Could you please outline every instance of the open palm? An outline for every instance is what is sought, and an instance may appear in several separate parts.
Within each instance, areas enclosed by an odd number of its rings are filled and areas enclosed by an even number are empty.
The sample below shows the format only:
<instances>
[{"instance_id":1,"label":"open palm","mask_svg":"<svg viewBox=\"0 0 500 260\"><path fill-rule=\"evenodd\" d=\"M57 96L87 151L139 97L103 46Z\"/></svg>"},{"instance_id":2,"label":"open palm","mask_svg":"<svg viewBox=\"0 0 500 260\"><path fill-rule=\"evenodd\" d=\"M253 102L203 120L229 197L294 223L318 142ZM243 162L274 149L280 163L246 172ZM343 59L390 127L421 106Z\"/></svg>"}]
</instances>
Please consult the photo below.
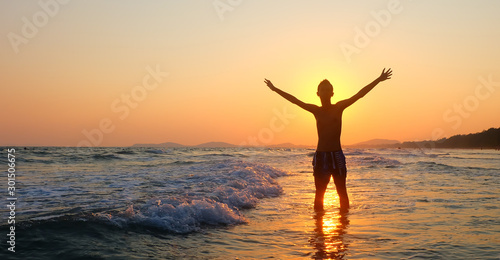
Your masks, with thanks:
<instances>
[{"instance_id":1,"label":"open palm","mask_svg":"<svg viewBox=\"0 0 500 260\"><path fill-rule=\"evenodd\" d=\"M380 76L379 75L379 80L382 81L384 81L391 78L392 74L392 71L390 67L386 72L385 69L386 68L384 68Z\"/></svg>"}]
</instances>

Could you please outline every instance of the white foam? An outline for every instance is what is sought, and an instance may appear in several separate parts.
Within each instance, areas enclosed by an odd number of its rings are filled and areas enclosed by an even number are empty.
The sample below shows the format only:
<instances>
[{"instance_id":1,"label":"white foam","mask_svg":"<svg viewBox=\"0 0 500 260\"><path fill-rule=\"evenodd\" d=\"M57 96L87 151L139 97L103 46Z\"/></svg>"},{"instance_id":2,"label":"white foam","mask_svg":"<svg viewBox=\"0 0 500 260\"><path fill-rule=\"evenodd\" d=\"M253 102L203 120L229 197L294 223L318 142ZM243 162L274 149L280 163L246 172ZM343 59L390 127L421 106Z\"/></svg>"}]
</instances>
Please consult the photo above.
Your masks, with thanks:
<instances>
[{"instance_id":1,"label":"white foam","mask_svg":"<svg viewBox=\"0 0 500 260\"><path fill-rule=\"evenodd\" d=\"M149 205L140 206L136 209L132 204L126 210L115 215L109 214L94 214L100 218L104 218L116 225L122 227L128 225L138 225L166 230L178 233L187 233L199 230L201 225L224 225L245 223L246 219L236 210L230 209L226 204L217 202L209 199L204 199L183 203L177 206L169 204Z\"/></svg>"},{"instance_id":2,"label":"white foam","mask_svg":"<svg viewBox=\"0 0 500 260\"><path fill-rule=\"evenodd\" d=\"M220 185L213 185L211 190L202 193L198 192L186 192L178 195L152 198L145 203L138 203L130 205L127 209L115 214L103 213L93 214L99 218L104 219L118 226L122 226L134 224L162 229L177 233L186 233L196 231L203 225L233 225L247 222L240 210L255 207L261 198L278 196L282 193L282 189L274 179L287 173L266 165L230 160L226 160L205 168L210 173L203 176L204 182L218 183Z\"/></svg>"}]
</instances>

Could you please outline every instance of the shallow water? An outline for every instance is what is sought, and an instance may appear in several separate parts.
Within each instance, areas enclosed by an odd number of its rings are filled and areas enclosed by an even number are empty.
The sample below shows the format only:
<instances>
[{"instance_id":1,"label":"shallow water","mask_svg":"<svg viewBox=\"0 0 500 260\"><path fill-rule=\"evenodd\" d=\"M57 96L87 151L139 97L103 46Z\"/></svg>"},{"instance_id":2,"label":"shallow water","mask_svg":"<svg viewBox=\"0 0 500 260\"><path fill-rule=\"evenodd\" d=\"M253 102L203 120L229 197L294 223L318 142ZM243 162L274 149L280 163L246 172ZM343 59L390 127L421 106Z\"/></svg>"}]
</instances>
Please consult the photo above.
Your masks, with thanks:
<instances>
[{"instance_id":1,"label":"shallow water","mask_svg":"<svg viewBox=\"0 0 500 260\"><path fill-rule=\"evenodd\" d=\"M7 246L2 246L2 259L62 259L236 259L498 259L500 255L500 177L500 152L490 150L412 150L380 149L345 150L348 166L348 190L351 202L350 213L340 215L334 186L327 191L324 216L315 214L312 208L314 193L311 162L313 149L262 149L258 148L194 149L100 148L79 150L72 148L34 148L17 152L17 171L18 206L16 210L16 253L7 252ZM8 211L3 207L1 227L6 233ZM3 148L2 161L7 156ZM6 180L1 188L5 190Z\"/></svg>"}]
</instances>

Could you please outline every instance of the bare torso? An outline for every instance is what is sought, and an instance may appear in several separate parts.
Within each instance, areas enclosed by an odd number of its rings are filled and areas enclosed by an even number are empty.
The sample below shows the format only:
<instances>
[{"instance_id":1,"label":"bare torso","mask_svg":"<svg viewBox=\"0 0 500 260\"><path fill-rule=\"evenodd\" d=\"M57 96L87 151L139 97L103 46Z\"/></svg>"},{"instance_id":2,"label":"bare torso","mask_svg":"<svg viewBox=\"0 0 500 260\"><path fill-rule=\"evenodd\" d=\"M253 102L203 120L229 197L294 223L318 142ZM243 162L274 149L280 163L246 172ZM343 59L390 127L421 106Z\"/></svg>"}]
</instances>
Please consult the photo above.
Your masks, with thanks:
<instances>
[{"instance_id":1,"label":"bare torso","mask_svg":"<svg viewBox=\"0 0 500 260\"><path fill-rule=\"evenodd\" d=\"M270 80L266 79L264 81L268 87L289 101L314 114L317 126L318 140L317 151L322 152L332 152L341 150L340 140L342 124L342 111L364 96L375 87L378 83L391 78L392 72L391 68L387 70L383 69L381 75L350 98L340 101L331 106L331 99L334 94L332 84L327 80L323 80L318 86L317 94L321 101L322 107L316 105L304 103L295 97L275 87ZM323 212L324 208L323 205L324 195L331 177L330 173L325 175L321 173L322 166L317 175L315 171L314 177L316 190L314 204L314 209L318 212ZM346 172L343 174L334 175L332 174L339 197L341 210L345 212L349 207L349 201L346 186ZM335 163L333 156L332 163Z\"/></svg>"},{"instance_id":2,"label":"bare torso","mask_svg":"<svg viewBox=\"0 0 500 260\"><path fill-rule=\"evenodd\" d=\"M326 151L324 152L341 150L340 138L341 134L342 120L342 115L343 109L338 105L330 105L326 106L320 107L314 112L317 127L318 139L317 151Z\"/></svg>"}]
</instances>

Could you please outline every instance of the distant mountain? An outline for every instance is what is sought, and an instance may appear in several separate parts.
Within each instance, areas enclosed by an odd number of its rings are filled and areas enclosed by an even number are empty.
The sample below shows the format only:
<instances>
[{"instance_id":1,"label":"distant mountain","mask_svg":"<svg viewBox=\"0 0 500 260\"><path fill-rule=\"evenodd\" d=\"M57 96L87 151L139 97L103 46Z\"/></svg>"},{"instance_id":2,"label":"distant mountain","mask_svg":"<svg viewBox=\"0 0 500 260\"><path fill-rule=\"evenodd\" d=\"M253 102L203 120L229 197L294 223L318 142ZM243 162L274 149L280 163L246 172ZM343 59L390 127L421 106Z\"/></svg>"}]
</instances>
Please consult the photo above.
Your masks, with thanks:
<instances>
[{"instance_id":1,"label":"distant mountain","mask_svg":"<svg viewBox=\"0 0 500 260\"><path fill-rule=\"evenodd\" d=\"M404 142L398 146L404 148L489 148L500 149L500 128L491 128L478 133L473 133L465 135L456 135L448 138L444 138L434 141L430 141L408 142Z\"/></svg>"},{"instance_id":2,"label":"distant mountain","mask_svg":"<svg viewBox=\"0 0 500 260\"><path fill-rule=\"evenodd\" d=\"M236 147L240 147L240 146L224 142L208 142L196 145L191 146L170 142L164 142L166 143L154 144L135 144L131 146L134 147L160 147L164 148L187 147L210 148L221 148ZM258 146L258 147L291 148L310 148L313 146L301 145L296 145L289 143L285 143L281 144L264 146Z\"/></svg>"},{"instance_id":3,"label":"distant mountain","mask_svg":"<svg viewBox=\"0 0 500 260\"><path fill-rule=\"evenodd\" d=\"M396 140L382 139L375 139L350 145L346 145L346 147L357 148L491 148L500 149L500 128L491 128L482 132L464 135L457 135L447 138L443 138L436 141L404 142L402 143ZM162 147L166 148L185 147L215 148L240 147L240 146L224 142L208 142L193 146L188 146L171 142L164 142L166 143L154 144L135 144L131 147ZM282 143L282 144L259 146L256 147L290 148L314 148L314 146L300 145L295 145L291 143Z\"/></svg>"},{"instance_id":4,"label":"distant mountain","mask_svg":"<svg viewBox=\"0 0 500 260\"><path fill-rule=\"evenodd\" d=\"M372 139L367 141L366 141L350 145L346 145L346 147L355 148L377 148L389 146L399 144L402 142L396 140L382 139Z\"/></svg>"},{"instance_id":5,"label":"distant mountain","mask_svg":"<svg viewBox=\"0 0 500 260\"><path fill-rule=\"evenodd\" d=\"M154 144L135 144L131 146L134 147L161 147L170 148L181 147L185 147L184 145L172 142L164 142L166 143Z\"/></svg>"},{"instance_id":6,"label":"distant mountain","mask_svg":"<svg viewBox=\"0 0 500 260\"><path fill-rule=\"evenodd\" d=\"M233 144L222 142L206 142L208 143L203 143L195 146L193 147L208 148L221 148L234 147L238 147L238 146Z\"/></svg>"},{"instance_id":7,"label":"distant mountain","mask_svg":"<svg viewBox=\"0 0 500 260\"><path fill-rule=\"evenodd\" d=\"M351 145L347 145L346 147L357 148L489 148L500 149L500 128L491 128L478 133L473 133L465 135L457 135L433 141L432 140L420 141L414 141L400 142L395 140L379 139L375 139Z\"/></svg>"}]
</instances>

